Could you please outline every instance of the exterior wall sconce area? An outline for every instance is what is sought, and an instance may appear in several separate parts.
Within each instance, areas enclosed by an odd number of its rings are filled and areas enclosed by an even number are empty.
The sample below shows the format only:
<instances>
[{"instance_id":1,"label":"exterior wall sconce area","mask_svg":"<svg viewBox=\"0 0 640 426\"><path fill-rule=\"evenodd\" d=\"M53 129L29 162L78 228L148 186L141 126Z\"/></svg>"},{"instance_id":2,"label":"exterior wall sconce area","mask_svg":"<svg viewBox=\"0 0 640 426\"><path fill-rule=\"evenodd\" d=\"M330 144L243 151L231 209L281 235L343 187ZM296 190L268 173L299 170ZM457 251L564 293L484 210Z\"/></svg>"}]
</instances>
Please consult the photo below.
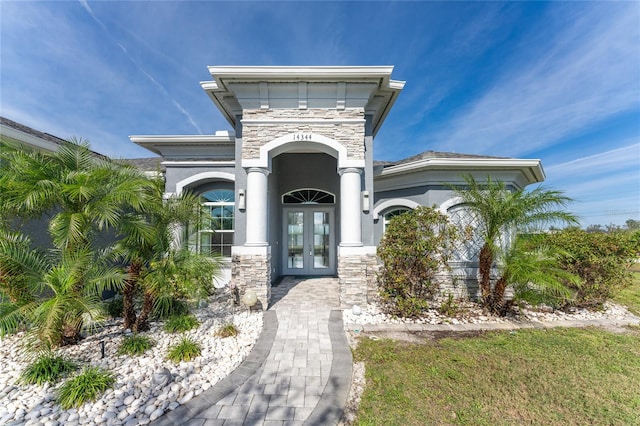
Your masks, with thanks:
<instances>
[{"instance_id":1,"label":"exterior wall sconce area","mask_svg":"<svg viewBox=\"0 0 640 426\"><path fill-rule=\"evenodd\" d=\"M246 196L245 189L239 189L238 192L238 206L239 210L244 211L246 208Z\"/></svg>"},{"instance_id":2,"label":"exterior wall sconce area","mask_svg":"<svg viewBox=\"0 0 640 426\"><path fill-rule=\"evenodd\" d=\"M363 191L362 194L362 211L367 214L370 210L370 196L369 191Z\"/></svg>"}]
</instances>

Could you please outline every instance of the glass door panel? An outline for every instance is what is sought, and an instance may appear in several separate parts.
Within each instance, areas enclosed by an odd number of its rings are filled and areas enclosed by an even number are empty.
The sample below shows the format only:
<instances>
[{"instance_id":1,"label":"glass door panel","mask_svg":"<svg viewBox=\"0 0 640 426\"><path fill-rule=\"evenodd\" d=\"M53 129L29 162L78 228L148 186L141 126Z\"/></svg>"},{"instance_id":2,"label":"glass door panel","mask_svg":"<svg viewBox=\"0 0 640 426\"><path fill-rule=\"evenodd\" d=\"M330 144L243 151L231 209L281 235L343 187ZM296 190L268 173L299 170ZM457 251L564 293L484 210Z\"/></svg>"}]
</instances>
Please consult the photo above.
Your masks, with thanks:
<instances>
[{"instance_id":1,"label":"glass door panel","mask_svg":"<svg viewBox=\"0 0 640 426\"><path fill-rule=\"evenodd\" d=\"M321 211L313 211L313 245L313 268L329 268L330 264L330 228L329 213Z\"/></svg>"},{"instance_id":2,"label":"glass door panel","mask_svg":"<svg viewBox=\"0 0 640 426\"><path fill-rule=\"evenodd\" d=\"M335 245L333 231L333 208L308 207L296 208L283 208L283 220L285 244L283 248L284 259L283 264L283 273L293 275L330 275L335 274Z\"/></svg>"},{"instance_id":3,"label":"glass door panel","mask_svg":"<svg viewBox=\"0 0 640 426\"><path fill-rule=\"evenodd\" d=\"M304 211L289 211L287 214L287 267L290 269L304 269Z\"/></svg>"}]
</instances>

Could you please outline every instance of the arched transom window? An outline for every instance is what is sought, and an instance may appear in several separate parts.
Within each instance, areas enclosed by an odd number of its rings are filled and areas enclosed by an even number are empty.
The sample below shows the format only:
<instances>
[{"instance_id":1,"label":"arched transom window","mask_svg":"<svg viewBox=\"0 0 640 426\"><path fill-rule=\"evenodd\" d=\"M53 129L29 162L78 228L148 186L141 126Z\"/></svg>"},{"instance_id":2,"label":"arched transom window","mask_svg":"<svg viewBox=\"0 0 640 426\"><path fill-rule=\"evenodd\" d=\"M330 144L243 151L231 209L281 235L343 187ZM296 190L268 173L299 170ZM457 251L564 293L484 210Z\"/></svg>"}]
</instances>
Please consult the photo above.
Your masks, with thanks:
<instances>
[{"instance_id":1,"label":"arched transom window","mask_svg":"<svg viewBox=\"0 0 640 426\"><path fill-rule=\"evenodd\" d=\"M318 189L298 189L287 193L282 196L282 200L283 204L335 204L335 195Z\"/></svg>"}]
</instances>

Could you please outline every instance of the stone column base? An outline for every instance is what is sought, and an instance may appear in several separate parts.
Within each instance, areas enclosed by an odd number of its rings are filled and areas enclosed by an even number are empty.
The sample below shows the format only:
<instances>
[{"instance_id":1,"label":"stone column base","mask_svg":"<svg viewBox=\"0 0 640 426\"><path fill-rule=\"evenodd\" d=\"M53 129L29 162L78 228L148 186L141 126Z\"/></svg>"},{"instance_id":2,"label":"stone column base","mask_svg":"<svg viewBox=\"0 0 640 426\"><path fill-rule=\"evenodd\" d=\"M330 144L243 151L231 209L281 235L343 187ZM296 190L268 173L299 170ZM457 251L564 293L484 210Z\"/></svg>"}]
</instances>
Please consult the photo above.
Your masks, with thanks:
<instances>
[{"instance_id":1,"label":"stone column base","mask_svg":"<svg viewBox=\"0 0 640 426\"><path fill-rule=\"evenodd\" d=\"M231 285L239 288L241 296L246 290L253 290L256 294L262 309L267 310L271 294L271 254L269 246L263 247L232 246Z\"/></svg>"},{"instance_id":2,"label":"stone column base","mask_svg":"<svg viewBox=\"0 0 640 426\"><path fill-rule=\"evenodd\" d=\"M378 261L376 254L376 247L338 247L338 274L340 289L340 300L341 308L346 309L350 308L354 305L358 305L364 307L367 303L376 294L377 282Z\"/></svg>"}]
</instances>

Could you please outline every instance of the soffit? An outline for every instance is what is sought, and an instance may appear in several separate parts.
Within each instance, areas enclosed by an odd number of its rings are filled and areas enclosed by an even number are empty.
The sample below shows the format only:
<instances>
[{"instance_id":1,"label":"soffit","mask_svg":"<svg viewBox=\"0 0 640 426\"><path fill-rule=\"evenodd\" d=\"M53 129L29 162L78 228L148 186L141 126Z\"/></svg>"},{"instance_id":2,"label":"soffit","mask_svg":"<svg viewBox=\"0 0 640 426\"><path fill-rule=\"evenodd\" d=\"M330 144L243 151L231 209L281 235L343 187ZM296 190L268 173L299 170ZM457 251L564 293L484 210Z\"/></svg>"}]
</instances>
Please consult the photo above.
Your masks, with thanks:
<instances>
[{"instance_id":1,"label":"soffit","mask_svg":"<svg viewBox=\"0 0 640 426\"><path fill-rule=\"evenodd\" d=\"M374 66L370 67L208 67L214 80L200 83L203 88L231 125L235 127L237 116L241 116L244 109L263 109L280 108L287 109L334 108L338 110L349 108L361 108L372 117L374 136L378 130L403 87L405 82L391 80L392 66Z\"/></svg>"},{"instance_id":2,"label":"soffit","mask_svg":"<svg viewBox=\"0 0 640 426\"><path fill-rule=\"evenodd\" d=\"M232 133L223 135L172 135L150 136L129 136L131 141L168 160L208 159L209 160L233 160L235 156L235 137Z\"/></svg>"}]
</instances>

